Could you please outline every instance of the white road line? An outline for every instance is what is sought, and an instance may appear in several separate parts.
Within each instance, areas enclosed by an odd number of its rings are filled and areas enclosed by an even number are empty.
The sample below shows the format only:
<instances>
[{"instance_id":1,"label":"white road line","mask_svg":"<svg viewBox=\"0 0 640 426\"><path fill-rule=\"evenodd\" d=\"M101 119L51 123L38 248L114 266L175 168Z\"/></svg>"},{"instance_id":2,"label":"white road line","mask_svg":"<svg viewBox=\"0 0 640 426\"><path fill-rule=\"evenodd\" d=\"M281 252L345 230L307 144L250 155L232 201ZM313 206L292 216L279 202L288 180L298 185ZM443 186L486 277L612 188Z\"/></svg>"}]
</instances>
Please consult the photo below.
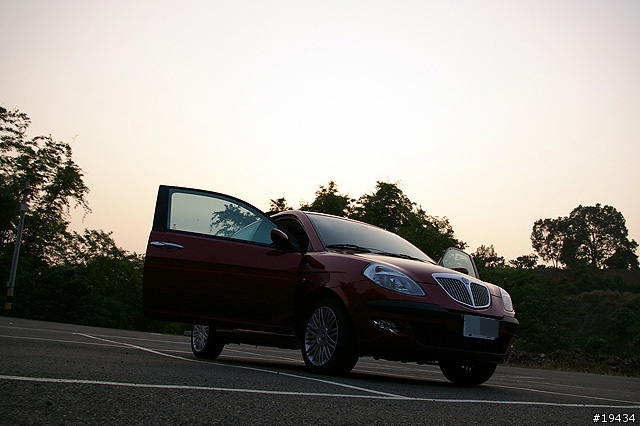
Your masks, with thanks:
<instances>
[{"instance_id":1,"label":"white road line","mask_svg":"<svg viewBox=\"0 0 640 426\"><path fill-rule=\"evenodd\" d=\"M556 406L567 407L618 408L640 408L637 401L632 401L572 394L534 389L530 388L499 385L490 385L496 387L519 390L535 393L539 393L602 401L609 401L617 403L635 404L622 406L606 405L578 404L548 403L544 402L475 400L417 398L383 392L333 381L253 367L233 365L230 367L284 376L311 381L315 381L335 386L359 391L374 395L347 395L328 393L313 393L278 391L266 391L246 389L196 387L167 385L151 385L66 379L24 378L14 380L49 381L64 383L105 384L124 386L153 387L165 387L169 389L191 389L218 390L222 391L256 393L310 396L347 396L353 398L377 398L399 400L415 400L431 402L468 403L468 402L502 404ZM170 358L192 362L204 362L193 358L174 355L137 345L107 339L84 333L70 333L97 341L105 342L97 345L122 347L123 346ZM22 339L56 341L66 343L89 344L86 342L25 337L18 337ZM1 380L18 376L0 376ZM1 337L18 338L14 336L0 336ZM210 365L223 365L214 362ZM243 351L231 350L237 352ZM257 355L249 352L252 355Z\"/></svg>"},{"instance_id":2,"label":"white road line","mask_svg":"<svg viewBox=\"0 0 640 426\"><path fill-rule=\"evenodd\" d=\"M375 370L367 370L359 368L356 370L354 370L354 373L359 373L365 375L374 375L380 377L400 379L419 381L425 380L423 379L425 378L413 375L394 373L389 373L381 371ZM441 378L441 374L435 372L432 374L436 375L436 378L429 377L428 381L432 382L449 383L449 381Z\"/></svg>"},{"instance_id":3,"label":"white road line","mask_svg":"<svg viewBox=\"0 0 640 426\"><path fill-rule=\"evenodd\" d=\"M314 381L360 391L362 392L375 394L394 399L403 398L402 396L392 394L355 386L332 381L308 377L287 373L276 371L253 367L239 366L235 365L231 367L237 368L265 373L276 374L295 378L310 381ZM78 333L78 335L115 344L119 343L125 346L141 350L155 354L172 358L189 361L199 361L192 358L186 358L164 353L139 346L100 338L82 333Z\"/></svg>"},{"instance_id":4,"label":"white road line","mask_svg":"<svg viewBox=\"0 0 640 426\"><path fill-rule=\"evenodd\" d=\"M409 397L403 396L345 384L329 380L325 380L321 379L302 376L289 373L280 372L253 367L239 366L233 366L235 367L249 370L281 375L305 380L314 381L360 391L374 394L396 399L405 399ZM634 401L620 400L615 399L571 394L533 389L530 388L495 385L497 387L512 389L522 390L535 393L541 393L601 401L609 401L619 403L638 404ZM123 345L160 355L191 361L195 359L175 356L134 345L126 343L120 343ZM121 342L112 341L80 333L80 335L114 344L117 344Z\"/></svg>"},{"instance_id":5,"label":"white road line","mask_svg":"<svg viewBox=\"0 0 640 426\"><path fill-rule=\"evenodd\" d=\"M307 392L280 391L249 389L196 386L184 385L152 384L117 382L88 380L70 379L31 377L0 375L0 380L23 381L27 382L72 384L113 386L142 388L165 389L191 390L208 391L234 392L245 393L266 394L292 396L307 396L330 397L372 399L382 399L407 400L411 398L400 397L367 395Z\"/></svg>"},{"instance_id":6,"label":"white road line","mask_svg":"<svg viewBox=\"0 0 640 426\"><path fill-rule=\"evenodd\" d=\"M169 354L132 344L105 339L98 337L82 333L74 333L74 334L88 338L97 340L109 343L141 350L143 351L170 358L178 359L192 362L197 360Z\"/></svg>"},{"instance_id":7,"label":"white road line","mask_svg":"<svg viewBox=\"0 0 640 426\"><path fill-rule=\"evenodd\" d=\"M72 340L68 340L45 338L41 338L20 336L0 335L0 337L14 339L41 341L61 343L66 343L86 345L100 346L111 347L121 347L122 345L118 343L113 343L105 344L107 343L84 342Z\"/></svg>"},{"instance_id":8,"label":"white road line","mask_svg":"<svg viewBox=\"0 0 640 426\"><path fill-rule=\"evenodd\" d=\"M288 361L299 363L302 361L298 358L291 358L275 355L270 355L260 354L244 350L234 349L229 348L225 346L224 353L228 355L228 352L232 352L250 355L262 359L268 358L273 359Z\"/></svg>"},{"instance_id":9,"label":"white road line","mask_svg":"<svg viewBox=\"0 0 640 426\"><path fill-rule=\"evenodd\" d=\"M416 397L375 395L365 395L307 392L278 391L251 389L195 386L179 385L133 383L87 380L49 378L0 375L0 380L60 384L83 385L93 385L156 389L211 391L254 394L272 395L339 398L360 399L368 399L402 401L417 402L429 402L459 404L483 404L506 405L542 406L572 408L626 409L639 409L640 405L615 405L593 404L576 404L545 402L511 401L469 399L427 398Z\"/></svg>"},{"instance_id":10,"label":"white road line","mask_svg":"<svg viewBox=\"0 0 640 426\"><path fill-rule=\"evenodd\" d=\"M522 387L509 386L501 385L492 385L496 387L508 389L521 390L535 393L539 393L563 396L596 400L604 401L608 401L621 403L638 404L638 402L636 401L621 400L617 399L598 397L582 395L572 394L567 393L550 391L534 389Z\"/></svg>"},{"instance_id":11,"label":"white road line","mask_svg":"<svg viewBox=\"0 0 640 426\"><path fill-rule=\"evenodd\" d=\"M117 336L98 334L92 334L93 336L100 337L106 337L113 338L117 337L119 339L132 340L149 342L160 343L183 345L189 340L183 338L183 341L173 340L163 340L147 338L143 338L135 336ZM158 334L156 336L162 336L164 335ZM179 335L174 337L180 337ZM80 334L76 332L75 334ZM151 332L150 334L154 335Z\"/></svg>"}]
</instances>

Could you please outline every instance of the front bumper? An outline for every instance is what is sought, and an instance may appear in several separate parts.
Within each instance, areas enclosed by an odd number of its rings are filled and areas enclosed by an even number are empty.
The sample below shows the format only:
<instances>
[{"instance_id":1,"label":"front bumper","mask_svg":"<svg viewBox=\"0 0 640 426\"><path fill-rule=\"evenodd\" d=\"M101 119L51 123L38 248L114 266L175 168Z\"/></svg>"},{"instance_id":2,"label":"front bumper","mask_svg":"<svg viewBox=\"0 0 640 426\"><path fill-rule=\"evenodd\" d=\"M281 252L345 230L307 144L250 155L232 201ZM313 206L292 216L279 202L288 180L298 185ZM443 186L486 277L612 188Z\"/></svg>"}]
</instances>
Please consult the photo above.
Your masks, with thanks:
<instances>
[{"instance_id":1,"label":"front bumper","mask_svg":"<svg viewBox=\"0 0 640 426\"><path fill-rule=\"evenodd\" d=\"M444 358L488 362L502 362L507 361L511 353L513 341L519 326L517 319L510 317L495 318L499 324L498 337L492 340L468 337L463 335L464 315L484 316L473 312L466 313L449 311L438 305L414 302L393 300L374 300L365 303L372 328L376 328L375 332L365 333L359 341L361 354L386 359L411 362L423 362L438 361ZM399 332L395 334L378 329L373 324L374 318L395 322Z\"/></svg>"}]
</instances>

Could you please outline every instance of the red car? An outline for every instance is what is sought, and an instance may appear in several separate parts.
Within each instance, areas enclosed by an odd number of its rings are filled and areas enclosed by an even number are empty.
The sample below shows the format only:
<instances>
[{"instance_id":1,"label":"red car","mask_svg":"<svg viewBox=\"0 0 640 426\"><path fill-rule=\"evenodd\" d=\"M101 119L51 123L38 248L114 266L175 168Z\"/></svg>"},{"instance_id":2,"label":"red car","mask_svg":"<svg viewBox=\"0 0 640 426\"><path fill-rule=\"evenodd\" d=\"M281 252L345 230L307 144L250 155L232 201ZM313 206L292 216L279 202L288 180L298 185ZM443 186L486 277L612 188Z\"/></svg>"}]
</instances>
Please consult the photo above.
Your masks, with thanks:
<instances>
[{"instance_id":1,"label":"red car","mask_svg":"<svg viewBox=\"0 0 640 426\"><path fill-rule=\"evenodd\" d=\"M438 362L444 375L455 384L480 385L492 376L497 364L509 358L518 325L510 296L504 289L480 280L472 257L457 249L448 249L438 263L398 235L364 223L336 216L302 211L288 211L269 215L236 198L213 192L160 185L144 268L143 287L144 312L148 317L194 324L191 337L192 350L196 357L217 358L226 343L240 343L300 349L307 368L322 374L347 374L361 356L422 363Z\"/></svg>"}]
</instances>

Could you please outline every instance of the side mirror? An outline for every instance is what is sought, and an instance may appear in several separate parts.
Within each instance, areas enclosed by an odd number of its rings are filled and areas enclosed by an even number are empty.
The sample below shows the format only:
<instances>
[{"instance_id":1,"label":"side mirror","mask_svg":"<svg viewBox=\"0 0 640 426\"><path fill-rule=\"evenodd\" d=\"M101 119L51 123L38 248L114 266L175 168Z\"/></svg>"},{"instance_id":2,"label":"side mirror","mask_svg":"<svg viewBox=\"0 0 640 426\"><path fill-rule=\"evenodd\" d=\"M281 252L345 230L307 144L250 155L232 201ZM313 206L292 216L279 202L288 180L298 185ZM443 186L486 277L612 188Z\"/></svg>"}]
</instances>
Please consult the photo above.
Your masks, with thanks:
<instances>
[{"instance_id":1,"label":"side mirror","mask_svg":"<svg viewBox=\"0 0 640 426\"><path fill-rule=\"evenodd\" d=\"M288 250L294 247L287 234L281 230L277 228L273 228L270 233L271 239L274 244L279 248L284 250Z\"/></svg>"}]
</instances>

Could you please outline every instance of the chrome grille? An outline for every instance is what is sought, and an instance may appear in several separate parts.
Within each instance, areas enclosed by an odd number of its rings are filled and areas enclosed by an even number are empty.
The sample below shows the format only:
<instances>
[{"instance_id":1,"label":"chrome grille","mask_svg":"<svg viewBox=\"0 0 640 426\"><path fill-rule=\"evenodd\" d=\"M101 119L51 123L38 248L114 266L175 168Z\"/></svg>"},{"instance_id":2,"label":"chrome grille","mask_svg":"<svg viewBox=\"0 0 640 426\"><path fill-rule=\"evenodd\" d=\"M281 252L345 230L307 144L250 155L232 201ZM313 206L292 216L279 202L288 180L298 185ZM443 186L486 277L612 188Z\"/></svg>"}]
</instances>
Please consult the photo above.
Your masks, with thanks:
<instances>
[{"instance_id":1,"label":"chrome grille","mask_svg":"<svg viewBox=\"0 0 640 426\"><path fill-rule=\"evenodd\" d=\"M438 283L452 299L459 303L472 308L484 308L489 306L491 299L489 290L485 285L460 277L450 274L433 274L434 277Z\"/></svg>"},{"instance_id":2,"label":"chrome grille","mask_svg":"<svg viewBox=\"0 0 640 426\"><path fill-rule=\"evenodd\" d=\"M478 307L483 306L489 306L490 297L488 289L484 286L474 282L470 283L470 287L474 303L474 305Z\"/></svg>"},{"instance_id":3,"label":"chrome grille","mask_svg":"<svg viewBox=\"0 0 640 426\"><path fill-rule=\"evenodd\" d=\"M453 299L462 303L466 305L473 305L470 295L464 283L460 280L448 278L437 278L440 285L449 295Z\"/></svg>"}]
</instances>

